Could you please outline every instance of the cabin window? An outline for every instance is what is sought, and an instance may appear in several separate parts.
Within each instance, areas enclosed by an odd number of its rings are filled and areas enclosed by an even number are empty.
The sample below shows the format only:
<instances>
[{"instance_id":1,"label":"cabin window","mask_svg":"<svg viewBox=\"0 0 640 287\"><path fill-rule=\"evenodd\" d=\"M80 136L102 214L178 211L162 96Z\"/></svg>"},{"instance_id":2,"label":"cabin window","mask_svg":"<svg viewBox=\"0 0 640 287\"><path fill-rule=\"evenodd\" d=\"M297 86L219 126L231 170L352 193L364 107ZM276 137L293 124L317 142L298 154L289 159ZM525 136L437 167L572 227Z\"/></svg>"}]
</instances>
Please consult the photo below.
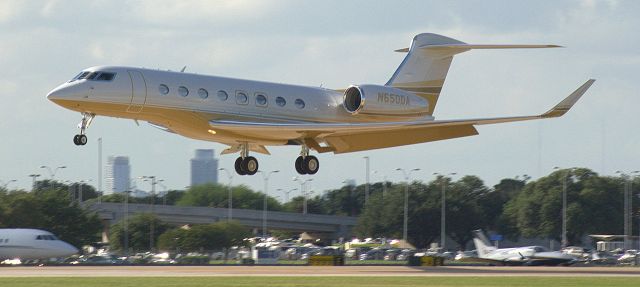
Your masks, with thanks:
<instances>
[{"instance_id":1,"label":"cabin window","mask_svg":"<svg viewBox=\"0 0 640 287\"><path fill-rule=\"evenodd\" d=\"M208 98L208 91L206 89L202 88L201 87L198 91L198 94L200 98L204 99Z\"/></svg>"},{"instance_id":2,"label":"cabin window","mask_svg":"<svg viewBox=\"0 0 640 287\"><path fill-rule=\"evenodd\" d=\"M256 97L256 105L259 106L266 106L267 104L267 99L265 95L261 94L257 94Z\"/></svg>"},{"instance_id":3,"label":"cabin window","mask_svg":"<svg viewBox=\"0 0 640 287\"><path fill-rule=\"evenodd\" d=\"M228 95L226 91L220 90L217 93L217 97L222 101L226 101L228 99Z\"/></svg>"},{"instance_id":4,"label":"cabin window","mask_svg":"<svg viewBox=\"0 0 640 287\"><path fill-rule=\"evenodd\" d=\"M248 97L246 93L241 91L238 91L236 94L236 101L239 105L240 104L246 105L248 102Z\"/></svg>"},{"instance_id":5,"label":"cabin window","mask_svg":"<svg viewBox=\"0 0 640 287\"><path fill-rule=\"evenodd\" d=\"M294 103L297 108L301 109L305 108L305 102L301 99L296 99Z\"/></svg>"},{"instance_id":6,"label":"cabin window","mask_svg":"<svg viewBox=\"0 0 640 287\"><path fill-rule=\"evenodd\" d=\"M187 97L189 93L189 90L184 86L180 86L178 89L178 91L179 95L183 97Z\"/></svg>"},{"instance_id":7,"label":"cabin window","mask_svg":"<svg viewBox=\"0 0 640 287\"><path fill-rule=\"evenodd\" d=\"M283 107L286 105L286 100L282 97L277 97L275 101L278 106Z\"/></svg>"},{"instance_id":8,"label":"cabin window","mask_svg":"<svg viewBox=\"0 0 640 287\"><path fill-rule=\"evenodd\" d=\"M159 88L159 92L163 95L165 95L169 93L169 89L167 85L163 84L160 84L158 90Z\"/></svg>"}]
</instances>

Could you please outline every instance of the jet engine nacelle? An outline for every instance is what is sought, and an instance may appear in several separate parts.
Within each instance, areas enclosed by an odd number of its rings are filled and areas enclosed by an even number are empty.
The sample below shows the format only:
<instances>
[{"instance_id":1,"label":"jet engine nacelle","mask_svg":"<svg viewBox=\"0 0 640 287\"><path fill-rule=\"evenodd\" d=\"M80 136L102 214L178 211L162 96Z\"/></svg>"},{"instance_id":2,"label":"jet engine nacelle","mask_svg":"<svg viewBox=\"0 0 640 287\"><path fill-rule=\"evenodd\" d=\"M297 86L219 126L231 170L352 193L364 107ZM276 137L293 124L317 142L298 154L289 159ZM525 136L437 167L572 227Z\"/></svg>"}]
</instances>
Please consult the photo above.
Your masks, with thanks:
<instances>
[{"instance_id":1,"label":"jet engine nacelle","mask_svg":"<svg viewBox=\"0 0 640 287\"><path fill-rule=\"evenodd\" d=\"M348 112L354 115L362 114L363 115L386 115L393 116L402 115L423 114L429 111L429 103L426 99L400 89L387 86L369 85L353 85L345 90L343 97L343 106Z\"/></svg>"}]
</instances>

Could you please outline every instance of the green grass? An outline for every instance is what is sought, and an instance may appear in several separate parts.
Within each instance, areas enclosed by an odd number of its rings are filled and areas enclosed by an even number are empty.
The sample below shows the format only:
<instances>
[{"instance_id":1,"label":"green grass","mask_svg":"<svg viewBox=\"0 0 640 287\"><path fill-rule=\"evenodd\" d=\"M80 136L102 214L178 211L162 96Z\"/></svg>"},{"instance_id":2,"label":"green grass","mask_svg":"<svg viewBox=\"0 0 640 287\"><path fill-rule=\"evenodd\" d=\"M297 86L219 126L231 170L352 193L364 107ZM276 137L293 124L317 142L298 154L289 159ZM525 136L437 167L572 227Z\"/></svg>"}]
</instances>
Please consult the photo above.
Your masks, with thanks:
<instances>
[{"instance_id":1,"label":"green grass","mask_svg":"<svg viewBox=\"0 0 640 287\"><path fill-rule=\"evenodd\" d=\"M546 286L562 287L569 286L614 286L618 287L631 286L640 286L640 278L620 277L487 277L340 277L332 276L318 277L239 277L113 277L63 278L0 278L0 286L24 287L53 287L57 286L72 287L114 286L123 287L140 287L144 286L165 287L171 286L198 287L214 286L218 287L265 286L269 287L273 286L296 287L308 286L319 287L330 287L335 286L346 287L417 286Z\"/></svg>"}]
</instances>

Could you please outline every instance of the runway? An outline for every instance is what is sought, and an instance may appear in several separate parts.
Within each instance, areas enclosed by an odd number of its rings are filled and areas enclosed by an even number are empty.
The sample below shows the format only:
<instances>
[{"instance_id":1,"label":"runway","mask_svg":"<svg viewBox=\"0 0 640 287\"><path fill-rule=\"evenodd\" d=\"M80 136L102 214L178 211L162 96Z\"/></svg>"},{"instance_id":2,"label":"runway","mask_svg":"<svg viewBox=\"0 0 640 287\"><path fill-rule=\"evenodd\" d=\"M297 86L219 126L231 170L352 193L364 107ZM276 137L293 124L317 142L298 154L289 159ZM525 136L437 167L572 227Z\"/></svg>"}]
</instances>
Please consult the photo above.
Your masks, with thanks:
<instances>
[{"instance_id":1,"label":"runway","mask_svg":"<svg viewBox=\"0 0 640 287\"><path fill-rule=\"evenodd\" d=\"M632 267L499 267L477 266L410 267L406 266L263 266L63 266L55 267L48 266L44 267L0 267L0 277L159 277L175 277L238 276L368 276L475 276L486 277L497 276L536 276L557 277L568 276L583 277L587 276L604 277L640 277L640 268Z\"/></svg>"}]
</instances>

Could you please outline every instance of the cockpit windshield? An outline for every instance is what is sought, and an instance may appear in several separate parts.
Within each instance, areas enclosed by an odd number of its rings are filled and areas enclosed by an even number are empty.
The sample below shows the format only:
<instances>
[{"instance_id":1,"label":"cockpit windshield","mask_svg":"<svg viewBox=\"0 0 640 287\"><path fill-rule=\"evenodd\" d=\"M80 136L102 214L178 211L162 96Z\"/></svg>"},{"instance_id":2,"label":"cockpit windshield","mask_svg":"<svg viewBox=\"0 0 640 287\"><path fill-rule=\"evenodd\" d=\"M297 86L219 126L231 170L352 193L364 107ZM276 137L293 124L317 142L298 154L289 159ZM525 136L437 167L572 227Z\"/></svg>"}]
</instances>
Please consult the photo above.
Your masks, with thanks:
<instances>
[{"instance_id":1,"label":"cockpit windshield","mask_svg":"<svg viewBox=\"0 0 640 287\"><path fill-rule=\"evenodd\" d=\"M53 235L38 235L36 238L36 240L59 240Z\"/></svg>"},{"instance_id":2,"label":"cockpit windshield","mask_svg":"<svg viewBox=\"0 0 640 287\"><path fill-rule=\"evenodd\" d=\"M70 80L69 82L74 82L72 81L87 79L85 80L106 81L110 81L114 79L116 75L116 73L108 72L92 71L94 72L88 71L83 71Z\"/></svg>"}]
</instances>

